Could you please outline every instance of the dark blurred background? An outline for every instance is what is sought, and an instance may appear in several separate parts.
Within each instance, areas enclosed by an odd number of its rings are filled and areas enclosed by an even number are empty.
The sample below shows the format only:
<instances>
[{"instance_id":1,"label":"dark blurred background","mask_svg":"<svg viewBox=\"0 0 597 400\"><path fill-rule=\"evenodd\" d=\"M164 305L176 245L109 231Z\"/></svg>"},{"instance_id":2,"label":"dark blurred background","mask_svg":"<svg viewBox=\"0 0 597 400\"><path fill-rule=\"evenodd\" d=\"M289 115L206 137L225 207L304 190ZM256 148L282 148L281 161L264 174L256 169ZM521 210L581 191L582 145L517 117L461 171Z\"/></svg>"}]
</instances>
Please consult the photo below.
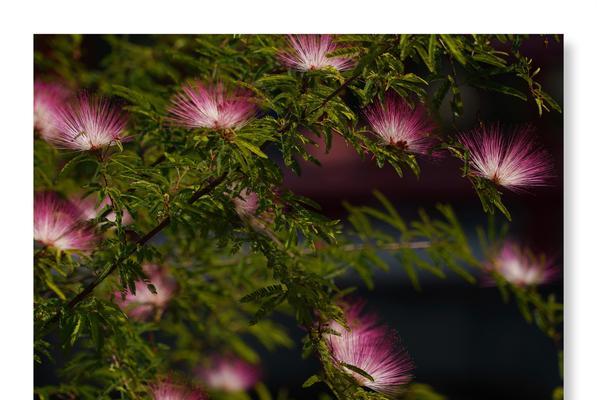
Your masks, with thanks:
<instances>
[{"instance_id":1,"label":"dark blurred background","mask_svg":"<svg viewBox=\"0 0 597 400\"><path fill-rule=\"evenodd\" d=\"M552 390L560 384L556 349L553 343L533 325L525 322L514 303L504 304L496 288L473 287L453 275L444 280L422 275L422 292L416 292L396 262L389 273L378 273L375 291L369 292L356 277L347 277L341 286L359 286L359 295L367 300L368 308L375 311L383 320L397 330L416 365L415 375L418 382L430 384L439 392L454 400L483 399L550 399ZM411 173L400 179L391 168L378 169L373 162L360 160L355 152L338 139L328 155L314 148L322 163L321 167L304 163L301 177L287 173L285 183L286 187L319 203L328 217L342 219L346 215L341 203L345 200L357 205L376 204L371 193L373 189L381 190L407 220L416 218L418 207L432 210L437 202L452 204L466 231L475 236L475 227L488 221L477 197L467 180L460 177L460 162L449 158L432 162L421 160L421 176L418 180ZM535 104L504 95L461 86L465 113L457 122L455 129L469 130L481 121L508 124L532 123L541 142L552 154L557 175L550 187L534 190L530 193L505 194L504 202L510 210L514 221L510 227L510 235L535 250L553 256L562 266L563 254L563 115L552 111L539 117ZM321 384L305 390L300 387L305 379L317 371L318 366L315 360L302 360L300 354L300 340L304 334L289 320L284 321L298 345L292 350L280 350L273 354L262 351L266 383L273 389L285 387L295 399L314 399L322 388ZM563 39L559 42L550 37L534 36L523 45L522 52L533 59L533 65L541 67L539 79L545 90L563 107ZM84 36L84 47L88 64L98 63L109 48L100 36ZM35 371L35 385L42 385L54 381L53 375L45 366ZM562 282L558 281L546 289L562 298ZM450 118L448 100L444 100L442 117L448 122Z\"/></svg>"},{"instance_id":2,"label":"dark blurred background","mask_svg":"<svg viewBox=\"0 0 597 400\"><path fill-rule=\"evenodd\" d=\"M551 399L553 389L560 384L555 344L534 326L525 322L514 303L504 304L496 288L471 287L455 275L443 281L430 275L422 280L423 292L416 292L396 261L390 273L379 272L374 291L370 292L355 278L346 280L345 286L359 285L359 295L367 300L368 308L376 312L397 331L416 364L416 381L430 384L439 392L454 400L491 399ZM461 163L457 160L421 161L421 178L408 174L402 179L390 168L380 169L371 161L361 161L353 150L338 138L329 154L316 150L323 167L304 164L301 177L287 174L286 184L289 188L318 202L329 217L343 219L346 215L342 202L378 205L371 193L374 188L382 191L406 219L416 219L419 207L431 211L438 202L451 204L469 235L474 238L476 226L486 224L487 218L471 185L459 175ZM563 115L556 112L546 113L539 117L536 105L531 101L526 103L513 97L461 86L465 113L456 123L454 130L467 130L481 122L499 122L505 125L530 123L535 126L538 139L552 155L557 176L549 187L534 190L530 193L506 193L503 200L513 215L508 235L538 252L553 256L563 268ZM522 53L533 59L533 65L541 67L539 79L544 88L563 108L563 43L541 36L534 36L522 46ZM298 350L289 355L265 355L269 383L297 388L291 392L298 398L315 398L316 389L306 392L299 385L317 366L312 363L296 361L299 354ZM562 280L543 290L556 293L562 298ZM450 121L449 100L445 100L442 109L442 119ZM303 333L296 330L296 339Z\"/></svg>"}]
</instances>

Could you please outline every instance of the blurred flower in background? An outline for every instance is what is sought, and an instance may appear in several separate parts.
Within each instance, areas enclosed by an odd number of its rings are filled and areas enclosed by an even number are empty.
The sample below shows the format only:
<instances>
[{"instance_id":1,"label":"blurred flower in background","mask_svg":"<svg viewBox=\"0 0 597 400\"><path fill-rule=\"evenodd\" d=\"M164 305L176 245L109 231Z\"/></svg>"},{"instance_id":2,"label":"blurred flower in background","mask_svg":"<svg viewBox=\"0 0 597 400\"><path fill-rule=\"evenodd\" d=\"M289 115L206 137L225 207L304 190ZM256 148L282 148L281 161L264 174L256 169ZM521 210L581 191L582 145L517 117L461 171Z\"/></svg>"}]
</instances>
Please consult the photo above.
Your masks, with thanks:
<instances>
[{"instance_id":1,"label":"blurred flower in background","mask_svg":"<svg viewBox=\"0 0 597 400\"><path fill-rule=\"evenodd\" d=\"M69 201L61 198L56 193L50 192L41 192L35 194L34 201L34 239L46 246L55 248L61 250L75 250L86 251L92 248L96 240L96 236L93 230L85 223L86 219L77 207Z\"/></svg>"},{"instance_id":2,"label":"blurred flower in background","mask_svg":"<svg viewBox=\"0 0 597 400\"><path fill-rule=\"evenodd\" d=\"M145 321L154 315L157 319L163 313L174 294L177 288L176 282L168 275L163 267L153 264L145 264L142 268L150 283L154 286L156 293L153 293L145 282L141 280L135 283L136 294L126 293L123 300L120 292L115 292L115 301L123 311L125 311L129 317L138 320Z\"/></svg>"},{"instance_id":3,"label":"blurred flower in background","mask_svg":"<svg viewBox=\"0 0 597 400\"><path fill-rule=\"evenodd\" d=\"M200 368L197 371L198 376L205 384L209 388L213 390L227 392L231 393L249 390L259 381L261 374L260 367L249 363L238 358L228 356L226 357L214 357L210 362L209 366Z\"/></svg>"},{"instance_id":4,"label":"blurred flower in background","mask_svg":"<svg viewBox=\"0 0 597 400\"><path fill-rule=\"evenodd\" d=\"M153 397L153 400L207 400L207 396L199 389L190 387L180 384L173 383L171 380L163 380L151 385L151 393Z\"/></svg>"},{"instance_id":5,"label":"blurred flower in background","mask_svg":"<svg viewBox=\"0 0 597 400\"><path fill-rule=\"evenodd\" d=\"M488 265L488 269L498 274L513 285L520 286L531 286L549 283L557 279L560 271L549 259L542 255L538 256L532 253L529 249L523 248L516 244L511 242L506 242L497 255Z\"/></svg>"},{"instance_id":6,"label":"blurred flower in background","mask_svg":"<svg viewBox=\"0 0 597 400\"><path fill-rule=\"evenodd\" d=\"M56 134L56 126L55 122L57 113L71 94L69 90L60 84L40 81L35 81L34 86L34 128L41 136L45 141Z\"/></svg>"},{"instance_id":7,"label":"blurred flower in background","mask_svg":"<svg viewBox=\"0 0 597 400\"><path fill-rule=\"evenodd\" d=\"M238 196L234 197L232 201L233 201L235 209L238 215L242 217L254 216L257 211L259 207L259 196L254 192L250 192L247 188L242 189Z\"/></svg>"},{"instance_id":8,"label":"blurred flower in background","mask_svg":"<svg viewBox=\"0 0 597 400\"><path fill-rule=\"evenodd\" d=\"M76 197L71 200L79 209L84 217L88 220L94 219L98 217L103 209L108 206L111 206L111 202L110 197L106 196L102 201L98 203L98 199L94 196L89 196L85 197ZM133 220L131 214L127 210L123 210L122 223L125 225L131 224ZM110 211L105 217L108 221L115 222L116 218L116 215L114 211Z\"/></svg>"}]
</instances>

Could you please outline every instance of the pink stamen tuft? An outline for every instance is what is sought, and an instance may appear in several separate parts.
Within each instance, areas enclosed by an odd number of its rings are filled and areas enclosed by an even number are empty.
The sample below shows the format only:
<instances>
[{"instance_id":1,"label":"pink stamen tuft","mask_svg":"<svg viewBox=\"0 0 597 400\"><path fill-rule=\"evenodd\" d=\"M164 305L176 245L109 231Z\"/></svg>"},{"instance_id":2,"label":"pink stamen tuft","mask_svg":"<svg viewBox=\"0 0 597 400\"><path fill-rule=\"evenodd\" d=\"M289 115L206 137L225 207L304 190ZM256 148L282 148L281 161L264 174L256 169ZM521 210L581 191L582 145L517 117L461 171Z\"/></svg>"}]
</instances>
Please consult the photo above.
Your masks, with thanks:
<instances>
[{"instance_id":1,"label":"pink stamen tuft","mask_svg":"<svg viewBox=\"0 0 597 400\"><path fill-rule=\"evenodd\" d=\"M60 109L57 114L56 123L57 133L48 140L60 148L82 151L99 149L105 147L116 145L116 142L125 140L124 131L126 124L126 116L118 109L113 106L104 98L81 94L76 101Z\"/></svg>"},{"instance_id":2,"label":"pink stamen tuft","mask_svg":"<svg viewBox=\"0 0 597 400\"><path fill-rule=\"evenodd\" d=\"M58 111L64 104L70 95L69 90L60 84L54 83L48 83L40 81L35 81L34 86L34 127L39 133L44 140L48 140L56 134L56 119Z\"/></svg>"},{"instance_id":3,"label":"pink stamen tuft","mask_svg":"<svg viewBox=\"0 0 597 400\"><path fill-rule=\"evenodd\" d=\"M277 55L281 63L290 68L301 71L316 70L327 68L331 68L342 71L352 68L355 64L353 59L348 57L329 57L328 54L334 51L339 47L335 44L332 35L289 35L288 41L293 50L287 51L282 51Z\"/></svg>"},{"instance_id":4,"label":"pink stamen tuft","mask_svg":"<svg viewBox=\"0 0 597 400\"><path fill-rule=\"evenodd\" d=\"M167 275L164 269L159 266L152 264L145 264L143 269L149 281L155 287L157 294L152 293L145 282L139 280L135 284L135 294L127 293L123 300L120 292L115 293L115 301L118 306L126 312L129 317L139 321L146 321L152 316L164 311L177 290L177 284L171 277Z\"/></svg>"},{"instance_id":5,"label":"pink stamen tuft","mask_svg":"<svg viewBox=\"0 0 597 400\"><path fill-rule=\"evenodd\" d=\"M373 132L379 136L389 145L396 146L408 152L422 154L426 154L433 145L433 140L430 134L434 127L427 117L425 110L420 105L413 109L404 101L392 93L386 94L384 103L378 102L370 106L365 109L365 115L370 125Z\"/></svg>"},{"instance_id":6,"label":"pink stamen tuft","mask_svg":"<svg viewBox=\"0 0 597 400\"><path fill-rule=\"evenodd\" d=\"M514 285L522 287L539 285L549 283L557 279L560 271L551 260L543 256L536 256L531 251L511 242L506 242L502 247L500 251L487 266L488 271L494 271L507 281ZM490 284L496 284L492 279Z\"/></svg>"},{"instance_id":7,"label":"pink stamen tuft","mask_svg":"<svg viewBox=\"0 0 597 400\"><path fill-rule=\"evenodd\" d=\"M261 376L261 372L258 366L246 362L238 358L232 357L214 357L211 361L209 368L200 368L197 372L198 376L205 382L206 386L214 390L231 393L245 391L253 387L259 380Z\"/></svg>"},{"instance_id":8,"label":"pink stamen tuft","mask_svg":"<svg viewBox=\"0 0 597 400\"><path fill-rule=\"evenodd\" d=\"M74 250L87 251L91 249L96 241L96 236L93 230L85 224L85 219L76 206L70 202L61 198L57 194L50 192L35 193L34 204L34 239L47 246L62 250Z\"/></svg>"},{"instance_id":9,"label":"pink stamen tuft","mask_svg":"<svg viewBox=\"0 0 597 400\"><path fill-rule=\"evenodd\" d=\"M78 198L76 197L71 199L72 203L77 206L86 220L89 220L97 218L105 207L111 205L110 197L106 196L98 205L97 196L88 196L84 198ZM131 224L133 220L131 214L127 210L123 210L122 223L125 225ZM116 219L116 215L114 211L110 211L105 217L108 221L114 222Z\"/></svg>"},{"instance_id":10,"label":"pink stamen tuft","mask_svg":"<svg viewBox=\"0 0 597 400\"><path fill-rule=\"evenodd\" d=\"M545 186L552 176L552 167L548 153L534 145L530 126L517 127L512 130L509 137L505 136L505 132L497 124L491 126L478 128L470 133L459 135L459 140L470 153L470 164L472 172L476 175L492 181L496 184L514 191L536 186Z\"/></svg>"},{"instance_id":11,"label":"pink stamen tuft","mask_svg":"<svg viewBox=\"0 0 597 400\"><path fill-rule=\"evenodd\" d=\"M408 355L400 345L397 337L387 326L379 325L376 316L363 314L363 303L356 303L347 307L345 313L349 329L345 328L333 320L329 327L340 335L326 334L326 339L335 362L344 372L352 376L360 385L390 396L396 396L401 390L412 378L411 372L413 368L413 364ZM344 366L343 364L355 366L371 376L373 381L362 375Z\"/></svg>"},{"instance_id":12,"label":"pink stamen tuft","mask_svg":"<svg viewBox=\"0 0 597 400\"><path fill-rule=\"evenodd\" d=\"M248 216L254 216L259 208L259 197L256 192L251 192L247 189L242 189L238 196L233 198L233 203L237 212L241 217Z\"/></svg>"},{"instance_id":13,"label":"pink stamen tuft","mask_svg":"<svg viewBox=\"0 0 597 400\"><path fill-rule=\"evenodd\" d=\"M153 397L153 400L207 400L207 396L199 389L186 386L185 385L177 384L169 380L163 380L151 385L151 393Z\"/></svg>"},{"instance_id":14,"label":"pink stamen tuft","mask_svg":"<svg viewBox=\"0 0 597 400\"><path fill-rule=\"evenodd\" d=\"M174 96L169 111L172 115L171 120L174 124L189 128L209 128L219 130L240 128L248 123L255 114L257 109L252 96L246 91L240 89L233 91L227 90L222 83L210 86L206 86L200 82L196 81L183 85L181 91Z\"/></svg>"}]
</instances>

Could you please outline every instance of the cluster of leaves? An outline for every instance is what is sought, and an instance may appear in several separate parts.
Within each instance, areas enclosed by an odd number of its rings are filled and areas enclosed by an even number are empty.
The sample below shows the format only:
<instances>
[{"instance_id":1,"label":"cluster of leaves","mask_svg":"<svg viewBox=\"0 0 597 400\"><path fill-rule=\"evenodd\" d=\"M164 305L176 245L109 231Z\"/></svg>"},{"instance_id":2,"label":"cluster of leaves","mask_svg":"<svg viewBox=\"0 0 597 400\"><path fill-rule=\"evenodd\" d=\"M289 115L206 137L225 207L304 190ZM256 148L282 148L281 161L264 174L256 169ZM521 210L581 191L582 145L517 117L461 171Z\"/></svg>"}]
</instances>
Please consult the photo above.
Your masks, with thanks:
<instances>
[{"instance_id":1,"label":"cluster of leaves","mask_svg":"<svg viewBox=\"0 0 597 400\"><path fill-rule=\"evenodd\" d=\"M383 195L377 194L383 209L349 206L351 229L343 229L339 222L325 219L311 200L275 188L282 187L284 166L300 175L300 159L319 163L307 149L314 141L307 132L323 137L327 151L338 134L362 156L374 158L380 167L389 163L400 176L407 170L421 174L415 155L386 146L372 137L362 122L360 110L391 89L410 102L424 102L436 117L443 102L449 101L454 119L463 114L459 86L465 83L527 100L520 90L495 84L497 74L519 77L542 112L559 108L535 80L538 72L518 50L525 37L476 35L348 35L337 37L343 45L335 54L355 56L356 68L344 73L329 69L300 73L286 70L276 59L277 51L288 46L283 36L108 36L101 39L110 49L96 66L85 59L85 36L37 36L35 67L40 78L57 77L74 88L92 90L118 99L131 116L128 126L132 139L105 154L60 152L41 140L35 142L35 190L53 190L66 195L91 195L112 200L93 222L103 240L92 253L58 252L50 248L38 249L35 256L35 294L36 360L42 363L56 355L51 346L58 342L70 358L60 367L62 385L36 388L40 398L145 398L148 383L173 370L191 371L212 354L235 354L254 364L259 362L259 354L249 343L255 340L267 350L294 345L286 332L272 316L275 312L290 315L311 332L305 339L306 354L314 354L322 361L323 374L307 382L325 381L336 398L382 399L386 397L360 388L352 378L335 367L316 327L319 320L344 320L338 301L352 290L336 286L339 277L356 270L368 287L373 288L373 269L389 269L379 252L387 252L397 258L417 289L420 285L417 273L422 269L444 278L446 268L474 284L475 276L469 268L482 268L450 207L439 205L440 221L421 211L420 220L407 224ZM185 80L195 78L208 82L219 81L251 91L260 104L260 115L241 129L224 134L206 129L189 130L173 126L166 118L169 98ZM134 292L140 278L154 291L141 266L149 261L165 266L179 286L167 310L146 323L129 319L113 302L121 292ZM561 321L561 304L532 290L521 290L498 280L501 292L514 294L526 318L534 319L540 328L554 338ZM245 187L260 196L259 214L268 213L268 227L261 229L238 216L231 199ZM405 399L443 399L418 383L405 394ZM480 197L507 214L496 188L489 182L482 183L491 189ZM396 236L373 228L370 217L397 229ZM260 399L272 398L264 384L255 388ZM132 214L133 224L123 225L124 212ZM441 146L456 148L452 140L446 137ZM114 210L114 221L105 217Z\"/></svg>"}]
</instances>

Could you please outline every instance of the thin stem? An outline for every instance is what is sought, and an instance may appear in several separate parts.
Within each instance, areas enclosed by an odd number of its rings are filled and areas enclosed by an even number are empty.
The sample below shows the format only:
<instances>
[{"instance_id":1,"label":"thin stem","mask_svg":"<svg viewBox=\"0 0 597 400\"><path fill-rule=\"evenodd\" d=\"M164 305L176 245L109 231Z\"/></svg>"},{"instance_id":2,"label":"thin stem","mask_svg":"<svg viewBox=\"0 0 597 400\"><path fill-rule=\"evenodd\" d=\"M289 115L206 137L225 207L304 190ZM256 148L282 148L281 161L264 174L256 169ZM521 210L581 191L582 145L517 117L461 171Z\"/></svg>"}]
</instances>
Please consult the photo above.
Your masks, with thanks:
<instances>
[{"instance_id":1,"label":"thin stem","mask_svg":"<svg viewBox=\"0 0 597 400\"><path fill-rule=\"evenodd\" d=\"M108 184L108 179L106 173L106 159L104 154L101 151L97 153L98 160L100 164L99 168L101 168L99 172L101 177L103 181L103 186L107 194L108 198L109 199L111 208L114 209L115 205L115 204L111 195L108 189L109 183ZM114 215L117 215L116 211Z\"/></svg>"},{"instance_id":2,"label":"thin stem","mask_svg":"<svg viewBox=\"0 0 597 400\"><path fill-rule=\"evenodd\" d=\"M397 251L405 249L421 249L428 248L432 245L432 241L414 241L412 242L397 242L382 244L359 243L347 244L337 248L341 251L346 252L355 252L364 250L368 248L376 249L386 251ZM300 250L300 255L308 255L315 254L320 251L325 251L325 249L319 249L305 248Z\"/></svg>"},{"instance_id":3,"label":"thin stem","mask_svg":"<svg viewBox=\"0 0 597 400\"><path fill-rule=\"evenodd\" d=\"M150 167L155 167L165 161L166 161L166 153L165 153L160 156L153 162L150 165ZM188 154L194 150L194 147L190 147L180 152L180 155L184 155Z\"/></svg>"},{"instance_id":4,"label":"thin stem","mask_svg":"<svg viewBox=\"0 0 597 400\"><path fill-rule=\"evenodd\" d=\"M339 247L339 251L350 252L354 252L361 251L367 248L370 248L385 251L399 251L405 249L421 249L428 248L432 245L432 241L415 241L413 242L397 242L377 245L375 244L349 244ZM212 264L220 266L229 266L236 265L248 256L250 254L242 252L238 257L233 257L221 260L217 259L212 261ZM304 248L299 251L299 255L310 255L315 254L320 251L325 251L325 249L322 250L309 248ZM278 243L280 243L282 249L286 250L277 238L276 237ZM295 256L297 255L291 252L291 256Z\"/></svg>"},{"instance_id":5,"label":"thin stem","mask_svg":"<svg viewBox=\"0 0 597 400\"><path fill-rule=\"evenodd\" d=\"M154 167L158 165L164 161L166 160L166 158L165 154L163 154L155 160L155 161L149 166Z\"/></svg>"},{"instance_id":6,"label":"thin stem","mask_svg":"<svg viewBox=\"0 0 597 400\"><path fill-rule=\"evenodd\" d=\"M308 116L316 112L320 109L322 108L330 101L350 84L360 76L360 72L359 74L355 74L353 75L348 79L339 87L335 90L323 100L321 104L306 114L306 116Z\"/></svg>"},{"instance_id":7,"label":"thin stem","mask_svg":"<svg viewBox=\"0 0 597 400\"><path fill-rule=\"evenodd\" d=\"M431 241L416 241L412 242L400 242L390 243L378 245L374 245L364 243L362 244L352 244L346 245L341 248L344 251L359 251L363 250L368 247L371 247L387 251L395 251L405 249L421 249L428 248L432 245ZM314 252L310 249L307 249L311 252Z\"/></svg>"}]
</instances>

